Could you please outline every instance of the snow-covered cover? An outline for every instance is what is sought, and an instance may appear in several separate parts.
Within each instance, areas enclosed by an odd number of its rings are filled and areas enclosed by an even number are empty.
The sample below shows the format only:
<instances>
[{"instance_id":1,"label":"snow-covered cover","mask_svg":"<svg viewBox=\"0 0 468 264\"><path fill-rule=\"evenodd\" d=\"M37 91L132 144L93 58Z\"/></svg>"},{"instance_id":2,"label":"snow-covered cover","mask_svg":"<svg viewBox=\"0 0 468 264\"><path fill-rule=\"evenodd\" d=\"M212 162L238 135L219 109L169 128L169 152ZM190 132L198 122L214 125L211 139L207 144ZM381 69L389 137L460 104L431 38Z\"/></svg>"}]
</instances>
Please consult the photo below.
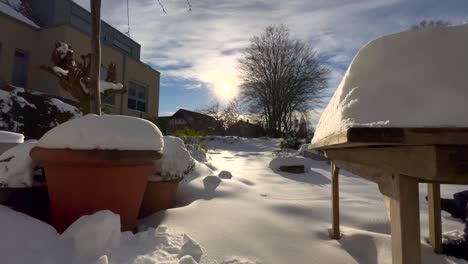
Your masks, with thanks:
<instances>
[{"instance_id":1,"label":"snow-covered cover","mask_svg":"<svg viewBox=\"0 0 468 264\"><path fill-rule=\"evenodd\" d=\"M0 143L23 143L24 141L24 136L21 134L12 132L4 131L0 131Z\"/></svg>"},{"instance_id":2,"label":"snow-covered cover","mask_svg":"<svg viewBox=\"0 0 468 264\"><path fill-rule=\"evenodd\" d=\"M28 187L33 185L33 180L35 163L31 160L30 156L30 152L32 148L36 146L37 141L31 140L20 144L8 150L1 155L0 156L0 186L4 186L17 188L22 187Z\"/></svg>"},{"instance_id":3,"label":"snow-covered cover","mask_svg":"<svg viewBox=\"0 0 468 264\"><path fill-rule=\"evenodd\" d=\"M170 180L181 179L191 171L195 165L195 161L191 156L189 152L185 147L184 143L181 138L170 136L163 136L164 143L164 147L163 154L162 158L154 162L154 172L150 179L152 181L157 181Z\"/></svg>"},{"instance_id":4,"label":"snow-covered cover","mask_svg":"<svg viewBox=\"0 0 468 264\"><path fill-rule=\"evenodd\" d=\"M305 171L309 171L310 169L310 163L308 159L304 157L293 155L285 155L283 156L278 156L272 159L270 163L269 162L269 167L273 170L278 170L282 166L304 166Z\"/></svg>"},{"instance_id":5,"label":"snow-covered cover","mask_svg":"<svg viewBox=\"0 0 468 264\"><path fill-rule=\"evenodd\" d=\"M19 8L21 5L21 1L17 0L8 0L9 4L4 3L0 1L0 12L5 14L9 16L27 24L35 28L39 29L40 27L35 23L31 20L16 10L15 9Z\"/></svg>"},{"instance_id":6,"label":"snow-covered cover","mask_svg":"<svg viewBox=\"0 0 468 264\"><path fill-rule=\"evenodd\" d=\"M316 142L337 132L356 126L376 127L468 127L468 106L465 101L468 96L468 75L466 70L468 66L468 24L459 26L431 28L407 31L382 37L372 41L361 49L353 60L334 95L322 114L312 142Z\"/></svg>"},{"instance_id":7,"label":"snow-covered cover","mask_svg":"<svg viewBox=\"0 0 468 264\"><path fill-rule=\"evenodd\" d=\"M90 114L83 117L70 120L54 128L45 134L38 142L38 146L46 148L59 149L70 149L89 150L93 149L110 150L139 150L162 151L163 147L163 138L161 133L157 126L146 120L134 117L117 115L105 115L99 116Z\"/></svg>"}]
</instances>

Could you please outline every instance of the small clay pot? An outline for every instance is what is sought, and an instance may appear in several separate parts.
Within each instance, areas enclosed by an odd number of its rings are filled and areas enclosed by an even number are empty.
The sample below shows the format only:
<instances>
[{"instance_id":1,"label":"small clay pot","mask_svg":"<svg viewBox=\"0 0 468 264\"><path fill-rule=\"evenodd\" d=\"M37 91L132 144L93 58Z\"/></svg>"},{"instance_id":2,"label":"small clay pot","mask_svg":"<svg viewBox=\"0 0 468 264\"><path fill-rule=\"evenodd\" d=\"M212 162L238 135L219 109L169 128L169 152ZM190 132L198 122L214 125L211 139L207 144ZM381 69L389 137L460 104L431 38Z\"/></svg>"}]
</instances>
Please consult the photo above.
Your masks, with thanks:
<instances>
[{"instance_id":1,"label":"small clay pot","mask_svg":"<svg viewBox=\"0 0 468 264\"><path fill-rule=\"evenodd\" d=\"M179 180L161 181L156 182L150 181L148 182L139 214L139 219L150 215L162 210L173 208L175 204L177 189L180 179Z\"/></svg>"},{"instance_id":2,"label":"small clay pot","mask_svg":"<svg viewBox=\"0 0 468 264\"><path fill-rule=\"evenodd\" d=\"M122 231L133 230L136 224L138 214L148 180L153 170L153 161L161 157L161 153L156 151L132 151L51 149L36 147L30 151L31 158L44 166L50 201L52 224L60 234L67 229L72 223L82 216L92 214L101 210L109 210L120 215Z\"/></svg>"}]
</instances>

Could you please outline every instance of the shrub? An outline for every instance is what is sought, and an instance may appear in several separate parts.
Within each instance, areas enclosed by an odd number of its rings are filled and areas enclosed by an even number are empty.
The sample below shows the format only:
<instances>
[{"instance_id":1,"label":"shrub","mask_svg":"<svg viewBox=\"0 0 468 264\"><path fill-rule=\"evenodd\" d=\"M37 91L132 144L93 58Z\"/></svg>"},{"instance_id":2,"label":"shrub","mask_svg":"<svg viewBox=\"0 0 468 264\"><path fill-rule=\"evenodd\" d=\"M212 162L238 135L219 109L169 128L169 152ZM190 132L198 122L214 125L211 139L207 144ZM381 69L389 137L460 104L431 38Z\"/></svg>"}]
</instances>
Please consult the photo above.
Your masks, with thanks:
<instances>
[{"instance_id":1,"label":"shrub","mask_svg":"<svg viewBox=\"0 0 468 264\"><path fill-rule=\"evenodd\" d=\"M292 136L282 139L284 140L282 141L281 142L281 148L288 148L295 149L299 149L302 143L301 140L296 137Z\"/></svg>"},{"instance_id":2,"label":"shrub","mask_svg":"<svg viewBox=\"0 0 468 264\"><path fill-rule=\"evenodd\" d=\"M14 88L10 91L0 90L0 130L10 131L20 133L24 135L26 139L39 139L48 131L54 127L75 117L81 116L81 112L75 107L50 96L37 92L28 92L21 88Z\"/></svg>"}]
</instances>

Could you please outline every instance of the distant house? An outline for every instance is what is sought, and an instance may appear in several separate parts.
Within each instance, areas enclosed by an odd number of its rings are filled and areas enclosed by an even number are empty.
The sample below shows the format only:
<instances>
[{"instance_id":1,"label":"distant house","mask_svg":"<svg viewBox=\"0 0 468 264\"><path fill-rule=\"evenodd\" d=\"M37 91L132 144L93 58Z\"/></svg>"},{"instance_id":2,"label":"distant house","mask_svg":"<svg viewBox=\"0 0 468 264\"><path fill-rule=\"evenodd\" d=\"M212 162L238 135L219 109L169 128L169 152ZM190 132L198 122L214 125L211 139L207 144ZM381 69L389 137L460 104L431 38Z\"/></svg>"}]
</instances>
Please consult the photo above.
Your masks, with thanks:
<instances>
[{"instance_id":1,"label":"distant house","mask_svg":"<svg viewBox=\"0 0 468 264\"><path fill-rule=\"evenodd\" d=\"M174 131L186 129L186 128L193 129L197 131L202 131L206 134L214 134L219 131L221 126L219 122L213 117L209 115L204 114L183 109L179 109L178 111L171 116L167 117L159 117L158 122L163 130L167 130L166 133L174 132Z\"/></svg>"},{"instance_id":2,"label":"distant house","mask_svg":"<svg viewBox=\"0 0 468 264\"><path fill-rule=\"evenodd\" d=\"M258 124L255 124L251 123L247 120L248 121L239 120L238 122L228 127L226 131L226 135L232 136L249 137L259 137L264 135L264 130L262 126Z\"/></svg>"},{"instance_id":3,"label":"distant house","mask_svg":"<svg viewBox=\"0 0 468 264\"><path fill-rule=\"evenodd\" d=\"M49 65L52 52L56 41L66 42L71 45L78 59L80 55L90 53L91 14L86 10L71 0L18 0L14 1L0 0L0 79L31 91L38 91L66 100L76 101L68 92L61 88L56 78L40 70L40 65ZM121 114L149 118L154 118L158 117L160 78L160 73L144 63L140 59L141 45L103 20L101 24L102 60L102 77L106 77L106 66L111 62L116 64L117 81L122 83L129 89L126 94L109 97L103 102L109 114Z\"/></svg>"}]
</instances>

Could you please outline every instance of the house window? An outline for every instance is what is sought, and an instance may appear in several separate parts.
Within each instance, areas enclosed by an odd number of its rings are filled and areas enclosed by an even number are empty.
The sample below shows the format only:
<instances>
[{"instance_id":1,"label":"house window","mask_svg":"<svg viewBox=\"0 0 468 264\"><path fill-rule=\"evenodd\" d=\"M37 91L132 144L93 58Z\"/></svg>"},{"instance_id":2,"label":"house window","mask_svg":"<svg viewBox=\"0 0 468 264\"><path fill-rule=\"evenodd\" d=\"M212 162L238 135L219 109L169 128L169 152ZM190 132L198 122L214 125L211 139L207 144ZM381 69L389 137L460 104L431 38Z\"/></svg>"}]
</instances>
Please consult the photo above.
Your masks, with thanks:
<instances>
[{"instance_id":1,"label":"house window","mask_svg":"<svg viewBox=\"0 0 468 264\"><path fill-rule=\"evenodd\" d=\"M28 87L27 86L28 67L29 61L29 53L26 51L18 49L16 49L14 55L13 77L12 80L13 85L24 88Z\"/></svg>"},{"instance_id":2,"label":"house window","mask_svg":"<svg viewBox=\"0 0 468 264\"><path fill-rule=\"evenodd\" d=\"M129 82L128 89L128 109L134 110L142 112L147 112L147 87L136 83L134 82Z\"/></svg>"}]
</instances>

